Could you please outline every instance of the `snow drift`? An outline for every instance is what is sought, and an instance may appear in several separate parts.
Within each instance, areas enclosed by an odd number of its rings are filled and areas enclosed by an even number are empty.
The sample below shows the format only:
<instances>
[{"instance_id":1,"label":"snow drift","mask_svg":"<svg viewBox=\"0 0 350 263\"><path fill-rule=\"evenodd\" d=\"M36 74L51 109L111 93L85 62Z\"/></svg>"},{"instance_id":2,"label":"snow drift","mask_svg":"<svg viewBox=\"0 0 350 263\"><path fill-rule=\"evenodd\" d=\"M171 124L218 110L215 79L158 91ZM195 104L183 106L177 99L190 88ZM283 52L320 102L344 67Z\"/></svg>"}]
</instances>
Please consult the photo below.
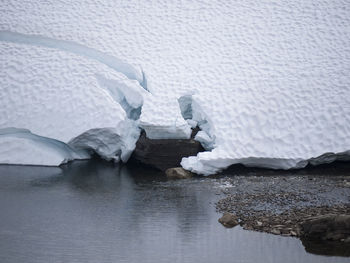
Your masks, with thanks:
<instances>
[{"instance_id":1,"label":"snow drift","mask_svg":"<svg viewBox=\"0 0 350 263\"><path fill-rule=\"evenodd\" d=\"M198 125L203 129L196 137L208 151L182 160L182 167L201 174L214 173L234 163L263 167L287 169L304 167L309 162L316 164L333 161L338 158L348 159L350 147L350 64L349 2L323 0L315 2L294 0L278 2L274 1L157 1L116 1L88 0L83 3L65 0L40 2L11 0L0 3L0 106L0 129L25 128L35 135L62 142L75 151L96 152L108 159L126 159L142 127L149 138L190 138L190 126ZM11 140L8 133L1 139L0 157L7 151L7 159L1 158L0 162L12 162L11 156L26 145ZM58 164L58 161L26 159L24 154L22 163ZM66 160L85 157L71 154L56 159ZM12 141L21 147L10 147ZM114 149L107 149L110 142ZM100 140L99 135L108 137ZM39 148L44 153L47 148Z\"/></svg>"}]
</instances>

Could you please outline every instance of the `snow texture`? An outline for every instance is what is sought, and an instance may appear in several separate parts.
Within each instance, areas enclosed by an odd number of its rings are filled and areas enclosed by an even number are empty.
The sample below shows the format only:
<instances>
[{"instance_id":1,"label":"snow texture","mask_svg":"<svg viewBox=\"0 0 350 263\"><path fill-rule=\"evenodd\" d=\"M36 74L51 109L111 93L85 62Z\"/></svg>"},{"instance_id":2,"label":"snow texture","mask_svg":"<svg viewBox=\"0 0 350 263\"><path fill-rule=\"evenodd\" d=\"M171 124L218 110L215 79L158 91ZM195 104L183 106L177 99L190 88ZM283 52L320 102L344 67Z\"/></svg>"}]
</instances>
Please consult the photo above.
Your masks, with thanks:
<instances>
[{"instance_id":1,"label":"snow texture","mask_svg":"<svg viewBox=\"0 0 350 263\"><path fill-rule=\"evenodd\" d=\"M106 159L117 159L127 160L135 146L139 133L139 129L135 123L127 118L126 113L131 112L126 107L125 112L120 103L123 99L129 107L138 109L142 103L142 96L136 94L132 99L129 93L133 88L145 91L141 86L135 87L135 80L129 80L124 75L109 68L102 64L86 58L59 50L36 46L0 42L0 56L4 59L0 60L0 85L2 90L0 98L0 130L5 129L0 138L1 148L0 163L20 163L20 157L25 164L58 165L69 160L87 158L95 152ZM10 133L8 127L14 127L16 137ZM18 133L17 128L25 128L29 131ZM107 85L116 82L115 88ZM76 150L85 154L74 154ZM125 88L128 84L130 89ZM119 97L113 95L118 93Z\"/></svg>"},{"instance_id":2,"label":"snow texture","mask_svg":"<svg viewBox=\"0 0 350 263\"><path fill-rule=\"evenodd\" d=\"M129 118L137 122L150 138L188 138L190 133L188 122L193 126L196 121L203 131L198 138L209 151L182 160L182 167L201 174L215 173L232 164L241 162L245 165L287 169L304 167L309 161L315 164L349 157L350 145L350 29L349 1L314 0L257 1L249 0L227 1L116 1L112 0L54 1L9 0L0 2L0 49L1 55L0 82L0 128L14 127L25 128L38 135L59 140L65 143L91 129L112 128ZM191 93L191 118L186 121L182 117L178 99ZM108 57L117 58L117 69L107 64ZM141 89L135 97L127 92L125 87ZM30 37L19 45L17 35ZM55 46L45 44L47 40L54 40ZM185 118L190 116L187 110Z\"/></svg>"},{"instance_id":3,"label":"snow texture","mask_svg":"<svg viewBox=\"0 0 350 263\"><path fill-rule=\"evenodd\" d=\"M14 43L18 43L38 46L41 47L46 47L53 48L69 52L90 58L98 61L113 69L126 75L129 79L133 79L138 80L141 85L144 85L144 74L136 69L132 66L114 57L105 54L99 51L74 42L54 39L42 36L27 35L14 32L6 31L0 31L0 40ZM147 90L146 86L143 87Z\"/></svg>"}]
</instances>

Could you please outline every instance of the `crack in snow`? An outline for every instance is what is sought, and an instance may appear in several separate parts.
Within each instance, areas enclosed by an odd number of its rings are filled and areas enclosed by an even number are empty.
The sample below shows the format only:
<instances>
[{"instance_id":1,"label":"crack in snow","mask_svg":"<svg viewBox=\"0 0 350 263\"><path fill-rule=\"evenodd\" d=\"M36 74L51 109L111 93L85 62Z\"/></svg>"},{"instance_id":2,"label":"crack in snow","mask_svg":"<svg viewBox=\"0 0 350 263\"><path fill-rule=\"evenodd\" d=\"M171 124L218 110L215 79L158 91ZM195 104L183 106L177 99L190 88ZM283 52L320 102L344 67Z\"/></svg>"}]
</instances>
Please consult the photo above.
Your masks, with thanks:
<instances>
[{"instance_id":1,"label":"crack in snow","mask_svg":"<svg viewBox=\"0 0 350 263\"><path fill-rule=\"evenodd\" d=\"M29 35L15 32L7 31L0 31L0 41L9 42L19 44L24 44L43 47L52 48L72 53L92 59L96 60L105 65L123 74L128 78L133 80L137 80L140 85L147 91L149 91L147 87L147 81L146 76L142 69L138 69L131 65L113 56L104 53L98 50L71 41L55 39L43 36L37 35Z\"/></svg>"}]
</instances>

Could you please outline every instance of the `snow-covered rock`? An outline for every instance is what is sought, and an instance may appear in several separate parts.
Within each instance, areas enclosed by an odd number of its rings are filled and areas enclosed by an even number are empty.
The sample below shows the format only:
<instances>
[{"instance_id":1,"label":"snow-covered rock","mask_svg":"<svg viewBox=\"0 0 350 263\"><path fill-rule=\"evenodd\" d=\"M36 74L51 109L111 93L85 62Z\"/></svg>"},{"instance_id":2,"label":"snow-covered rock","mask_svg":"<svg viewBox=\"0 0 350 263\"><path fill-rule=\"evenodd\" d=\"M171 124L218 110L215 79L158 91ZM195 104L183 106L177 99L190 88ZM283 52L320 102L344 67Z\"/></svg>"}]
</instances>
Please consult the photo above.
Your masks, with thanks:
<instances>
[{"instance_id":1,"label":"snow-covered rock","mask_svg":"<svg viewBox=\"0 0 350 263\"><path fill-rule=\"evenodd\" d=\"M246 165L288 169L303 167L310 161L316 164L341 158L348 159L350 147L350 33L349 1L314 1L291 0L287 1L254 0L222 1L117 1L113 0L53 1L10 0L0 2L0 106L0 129L12 127L29 129L32 133L66 143L91 129L113 128L125 120L133 119L134 123L145 130L149 138L189 138L190 126L197 122L203 132L198 137L209 151L182 160L182 166L191 171L204 174L214 173L232 164L240 162ZM191 108L180 107L178 99L184 98L184 94L191 94ZM185 109L187 119L191 110L192 118L185 121L180 112ZM138 95L130 95L129 90L136 90ZM182 105L188 105L188 96Z\"/></svg>"}]
</instances>

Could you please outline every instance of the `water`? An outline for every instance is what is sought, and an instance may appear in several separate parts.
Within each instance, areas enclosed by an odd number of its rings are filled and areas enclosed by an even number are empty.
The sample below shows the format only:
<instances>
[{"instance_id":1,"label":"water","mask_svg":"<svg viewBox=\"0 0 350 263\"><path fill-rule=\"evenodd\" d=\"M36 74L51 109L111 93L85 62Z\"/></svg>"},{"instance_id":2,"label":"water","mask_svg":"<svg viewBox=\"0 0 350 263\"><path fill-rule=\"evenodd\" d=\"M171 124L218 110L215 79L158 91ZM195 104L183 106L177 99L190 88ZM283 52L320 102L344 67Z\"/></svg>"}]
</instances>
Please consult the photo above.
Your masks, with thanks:
<instances>
[{"instance_id":1,"label":"water","mask_svg":"<svg viewBox=\"0 0 350 263\"><path fill-rule=\"evenodd\" d=\"M117 166L101 161L84 161L71 164L62 168L19 166L0 166L0 263L12 262L46 262L201 262L235 262L239 263L260 262L268 263L273 262L349 262L349 258L323 256L307 253L298 238L284 237L244 230L239 227L226 229L216 221L221 216L215 212L215 202L220 198L221 186L218 179L199 178L177 181L167 181L161 174L142 168L130 168Z\"/></svg>"}]
</instances>

